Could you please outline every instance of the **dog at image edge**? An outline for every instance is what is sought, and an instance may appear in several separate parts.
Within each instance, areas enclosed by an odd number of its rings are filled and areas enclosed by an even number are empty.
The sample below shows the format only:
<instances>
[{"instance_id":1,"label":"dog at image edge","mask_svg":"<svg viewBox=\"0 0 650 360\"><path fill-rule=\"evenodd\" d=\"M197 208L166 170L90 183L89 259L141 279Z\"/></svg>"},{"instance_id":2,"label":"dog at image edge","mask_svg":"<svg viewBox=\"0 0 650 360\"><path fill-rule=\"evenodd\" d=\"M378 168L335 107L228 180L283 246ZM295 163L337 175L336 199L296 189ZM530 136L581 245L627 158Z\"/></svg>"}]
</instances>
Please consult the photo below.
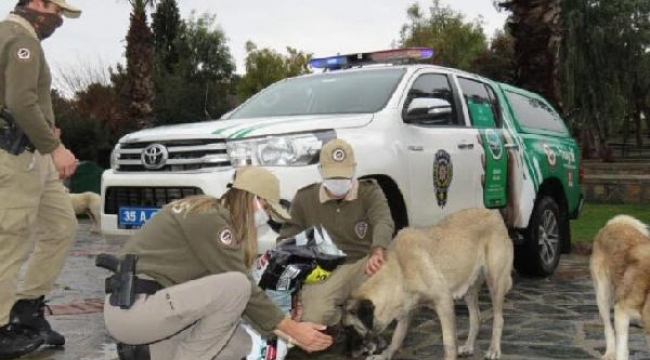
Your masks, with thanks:
<instances>
[{"instance_id":1,"label":"dog at image edge","mask_svg":"<svg viewBox=\"0 0 650 360\"><path fill-rule=\"evenodd\" d=\"M75 213L78 215L86 214L91 219L92 223L91 232L96 233L100 233L101 229L101 219L100 215L101 207L101 197L97 194L93 192L85 192L81 193L69 193Z\"/></svg>"},{"instance_id":2,"label":"dog at image edge","mask_svg":"<svg viewBox=\"0 0 650 360\"><path fill-rule=\"evenodd\" d=\"M344 325L351 327L367 342L373 343L393 320L398 320L390 344L381 354L371 355L366 359L381 360L390 360L400 347L407 333L411 311L421 304L436 310L441 325L445 355L444 360L456 359L458 355L468 356L473 354L480 323L480 312L478 298L481 286L485 280L490 290L494 318L491 343L485 358L498 359L501 355L500 345L503 326L503 308L505 296L512 286L513 246L502 218L498 211L483 209L467 209L452 214L433 227L418 229L408 228L400 231L386 252L386 261L381 269L354 291L346 304L343 320ZM463 297L469 309L469 329L466 343L457 348L454 306L454 300Z\"/></svg>"},{"instance_id":3,"label":"dog at image edge","mask_svg":"<svg viewBox=\"0 0 650 360\"><path fill-rule=\"evenodd\" d=\"M629 356L628 343L628 332L631 319L640 319L646 334L646 342L650 345L650 233L647 226L640 221L628 215L618 215L611 219L596 235L590 260L590 269L596 295L599 312L604 324L604 330L606 341L606 350L602 360L627 360ZM614 329L610 317L610 309L614 306Z\"/></svg>"}]
</instances>

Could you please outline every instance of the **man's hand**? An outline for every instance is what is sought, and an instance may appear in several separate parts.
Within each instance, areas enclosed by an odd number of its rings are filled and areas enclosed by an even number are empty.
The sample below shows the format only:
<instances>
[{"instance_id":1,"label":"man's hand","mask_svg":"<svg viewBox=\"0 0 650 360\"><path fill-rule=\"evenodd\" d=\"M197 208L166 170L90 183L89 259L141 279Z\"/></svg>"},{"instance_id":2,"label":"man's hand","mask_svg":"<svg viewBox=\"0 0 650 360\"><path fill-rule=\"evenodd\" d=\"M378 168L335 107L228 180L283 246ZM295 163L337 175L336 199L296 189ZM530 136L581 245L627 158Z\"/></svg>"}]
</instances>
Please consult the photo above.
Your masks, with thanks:
<instances>
[{"instance_id":1,"label":"man's hand","mask_svg":"<svg viewBox=\"0 0 650 360\"><path fill-rule=\"evenodd\" d=\"M61 133L61 129L55 126L53 129L53 133L57 139L60 139Z\"/></svg>"},{"instance_id":2,"label":"man's hand","mask_svg":"<svg viewBox=\"0 0 650 360\"><path fill-rule=\"evenodd\" d=\"M321 351L332 345L332 338L321 331L326 329L325 325L308 322L297 322L288 318L284 318L280 323L275 331L276 335L283 337L290 343L297 345L307 352Z\"/></svg>"},{"instance_id":3,"label":"man's hand","mask_svg":"<svg viewBox=\"0 0 650 360\"><path fill-rule=\"evenodd\" d=\"M69 177L73 175L76 170L77 164L77 160L74 154L64 146L61 143L51 154L52 160L58 173L59 173L59 178L64 179Z\"/></svg>"},{"instance_id":4,"label":"man's hand","mask_svg":"<svg viewBox=\"0 0 650 360\"><path fill-rule=\"evenodd\" d=\"M384 262L384 255L383 253L384 249L380 247L373 248L373 250L365 265L364 270L367 275L370 276L377 272L380 269Z\"/></svg>"}]
</instances>

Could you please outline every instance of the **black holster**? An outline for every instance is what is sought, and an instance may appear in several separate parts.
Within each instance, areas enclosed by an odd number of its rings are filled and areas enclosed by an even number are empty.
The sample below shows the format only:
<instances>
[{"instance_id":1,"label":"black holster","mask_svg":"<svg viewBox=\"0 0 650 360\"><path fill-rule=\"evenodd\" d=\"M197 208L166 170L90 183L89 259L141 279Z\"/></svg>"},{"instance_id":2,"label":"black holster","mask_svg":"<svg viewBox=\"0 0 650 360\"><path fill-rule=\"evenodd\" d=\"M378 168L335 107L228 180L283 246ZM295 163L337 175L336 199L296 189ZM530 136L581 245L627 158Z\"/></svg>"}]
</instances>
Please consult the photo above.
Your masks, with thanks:
<instances>
[{"instance_id":1,"label":"black holster","mask_svg":"<svg viewBox=\"0 0 650 360\"><path fill-rule=\"evenodd\" d=\"M102 267L115 273L105 280L105 293L110 294L109 301L110 305L114 306L118 306L123 309L128 309L133 305L136 295L142 293L153 294L164 287L152 280L139 279L136 275L136 267L138 256L134 254L128 254L121 260L114 256L109 254L99 254L96 259L96 266Z\"/></svg>"},{"instance_id":2,"label":"black holster","mask_svg":"<svg viewBox=\"0 0 650 360\"><path fill-rule=\"evenodd\" d=\"M21 154L25 151L33 152L35 148L29 139L6 108L0 107L0 119L4 119L5 124L0 127L0 149L2 149L13 155L17 156Z\"/></svg>"}]
</instances>

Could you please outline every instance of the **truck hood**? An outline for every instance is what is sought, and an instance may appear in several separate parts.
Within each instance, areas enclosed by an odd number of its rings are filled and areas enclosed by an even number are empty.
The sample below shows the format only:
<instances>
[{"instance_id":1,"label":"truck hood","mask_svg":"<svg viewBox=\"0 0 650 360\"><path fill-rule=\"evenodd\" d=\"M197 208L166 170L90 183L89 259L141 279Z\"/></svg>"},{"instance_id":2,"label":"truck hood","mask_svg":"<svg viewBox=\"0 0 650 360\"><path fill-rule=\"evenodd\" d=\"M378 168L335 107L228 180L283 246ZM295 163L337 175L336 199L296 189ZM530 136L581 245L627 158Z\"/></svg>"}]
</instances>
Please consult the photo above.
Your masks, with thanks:
<instances>
[{"instance_id":1,"label":"truck hood","mask_svg":"<svg viewBox=\"0 0 650 360\"><path fill-rule=\"evenodd\" d=\"M143 142L203 138L213 138L236 139L267 135L272 135L331 129L355 128L362 127L372 121L373 114L356 114L352 115L329 115L257 118L247 119L228 119L171 125L157 127L139 131L126 135L120 139L120 143Z\"/></svg>"}]
</instances>

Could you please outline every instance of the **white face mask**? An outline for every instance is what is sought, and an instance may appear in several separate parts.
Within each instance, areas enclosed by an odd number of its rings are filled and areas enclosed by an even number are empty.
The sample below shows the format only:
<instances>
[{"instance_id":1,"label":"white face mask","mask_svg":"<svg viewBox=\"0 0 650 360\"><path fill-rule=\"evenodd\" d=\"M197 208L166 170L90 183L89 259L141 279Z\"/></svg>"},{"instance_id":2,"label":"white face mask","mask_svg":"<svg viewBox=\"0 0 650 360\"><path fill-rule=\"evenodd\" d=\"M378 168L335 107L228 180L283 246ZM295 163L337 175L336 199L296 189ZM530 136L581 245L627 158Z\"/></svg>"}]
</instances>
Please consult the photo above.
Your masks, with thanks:
<instances>
[{"instance_id":1,"label":"white face mask","mask_svg":"<svg viewBox=\"0 0 650 360\"><path fill-rule=\"evenodd\" d=\"M270 218L268 214L264 209L257 198L255 198L256 205L256 209L254 215L254 220L256 227L259 227L266 224L269 220Z\"/></svg>"},{"instance_id":2,"label":"white face mask","mask_svg":"<svg viewBox=\"0 0 650 360\"><path fill-rule=\"evenodd\" d=\"M336 197L343 197L349 192L352 187L352 179L323 179L323 185L328 189L330 193Z\"/></svg>"}]
</instances>

